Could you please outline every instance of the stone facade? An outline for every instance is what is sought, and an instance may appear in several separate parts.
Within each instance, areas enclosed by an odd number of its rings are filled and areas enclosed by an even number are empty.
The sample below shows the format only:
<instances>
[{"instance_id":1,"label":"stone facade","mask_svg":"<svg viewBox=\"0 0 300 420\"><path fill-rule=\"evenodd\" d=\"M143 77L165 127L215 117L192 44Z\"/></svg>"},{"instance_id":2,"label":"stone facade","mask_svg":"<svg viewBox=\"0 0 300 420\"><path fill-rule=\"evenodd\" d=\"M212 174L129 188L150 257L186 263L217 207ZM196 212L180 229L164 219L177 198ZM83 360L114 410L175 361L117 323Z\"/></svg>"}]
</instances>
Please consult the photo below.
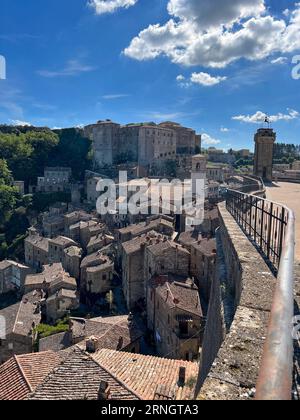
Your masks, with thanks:
<instances>
[{"instance_id":1,"label":"stone facade","mask_svg":"<svg viewBox=\"0 0 300 420\"><path fill-rule=\"evenodd\" d=\"M142 235L134 238L122 244L122 283L125 299L129 310L133 309L135 305L146 297L145 291L146 289L146 285L144 276L145 266L145 253L146 247L156 242L156 238L158 238L158 232L152 231L146 235Z\"/></svg>"},{"instance_id":2,"label":"stone facade","mask_svg":"<svg viewBox=\"0 0 300 420\"><path fill-rule=\"evenodd\" d=\"M25 263L29 266L34 268L37 270L41 270L43 266L49 264L49 239L43 237L39 235L37 231L32 227L29 231L29 236L25 240Z\"/></svg>"},{"instance_id":3,"label":"stone facade","mask_svg":"<svg viewBox=\"0 0 300 420\"><path fill-rule=\"evenodd\" d=\"M86 295L99 295L111 291L114 272L114 263L109 257L102 254L98 250L98 252L90 255L84 258L81 264L81 288L82 292Z\"/></svg>"},{"instance_id":4,"label":"stone facade","mask_svg":"<svg viewBox=\"0 0 300 420\"><path fill-rule=\"evenodd\" d=\"M58 192L65 191L69 187L72 174L71 168L63 167L46 167L44 171L44 176L38 178L36 187L30 187L32 193L39 192L43 193Z\"/></svg>"},{"instance_id":5,"label":"stone facade","mask_svg":"<svg viewBox=\"0 0 300 420\"><path fill-rule=\"evenodd\" d=\"M164 122L158 125L162 127L171 129L176 132L176 153L179 155L191 155L195 154L196 149L196 132L192 129L184 127L177 123L173 122ZM198 145L197 141L197 146L201 147L201 143Z\"/></svg>"},{"instance_id":6,"label":"stone facade","mask_svg":"<svg viewBox=\"0 0 300 420\"><path fill-rule=\"evenodd\" d=\"M26 276L34 271L31 268L19 263L14 261L6 260L1 262L0 263L0 295L12 291L19 291L23 289Z\"/></svg>"},{"instance_id":7,"label":"stone facade","mask_svg":"<svg viewBox=\"0 0 300 420\"><path fill-rule=\"evenodd\" d=\"M217 247L215 239L205 238L201 238L191 244L191 265L190 269L191 275L195 278L202 298L207 302L209 301L211 289L211 285L215 275L216 259Z\"/></svg>"},{"instance_id":8,"label":"stone facade","mask_svg":"<svg viewBox=\"0 0 300 420\"><path fill-rule=\"evenodd\" d=\"M271 129L259 129L255 135L255 152L254 175L255 175L260 177L267 181L271 182L273 178L273 154L274 144L276 140L276 133Z\"/></svg>"},{"instance_id":9,"label":"stone facade","mask_svg":"<svg viewBox=\"0 0 300 420\"><path fill-rule=\"evenodd\" d=\"M158 354L162 357L173 359L194 360L199 360L199 352L202 340L203 325L202 312L198 289L191 279L185 280L175 281L173 277L169 276L156 276L148 283L147 296L147 314L148 328L153 332Z\"/></svg>"},{"instance_id":10,"label":"stone facade","mask_svg":"<svg viewBox=\"0 0 300 420\"><path fill-rule=\"evenodd\" d=\"M217 274L214 283L208 313L202 351L202 357L198 387L200 399L211 400L229 400L252 399L254 395L262 353L267 332L271 307L276 283L276 279L260 255L222 203L219 206L221 225L219 233L218 254L223 261L218 261ZM215 334L210 334L213 329Z\"/></svg>"},{"instance_id":11,"label":"stone facade","mask_svg":"<svg viewBox=\"0 0 300 420\"><path fill-rule=\"evenodd\" d=\"M15 355L31 353L33 352L34 334L34 328L41 322L40 301L41 297L38 293L34 295L30 293L23 296L21 301L4 309L0 310L0 317L6 320L5 331L5 336L1 337L0 354L0 364L3 363Z\"/></svg>"},{"instance_id":12,"label":"stone facade","mask_svg":"<svg viewBox=\"0 0 300 420\"><path fill-rule=\"evenodd\" d=\"M62 264L65 271L67 272L78 281L79 281L80 277L80 267L83 254L83 250L77 246L72 246L65 249L64 250L63 259Z\"/></svg>"},{"instance_id":13,"label":"stone facade","mask_svg":"<svg viewBox=\"0 0 300 420\"><path fill-rule=\"evenodd\" d=\"M168 160L176 160L177 138L176 130L166 127L154 124L130 124L122 127L118 124L108 121L100 121L96 124L88 126L84 129L85 135L91 139L93 143L94 159L95 167L102 168L115 164L119 164L123 160L136 163L142 167L148 167L154 164L158 165L163 163ZM193 137L193 132L188 134ZM184 139L187 143L190 141Z\"/></svg>"},{"instance_id":14,"label":"stone facade","mask_svg":"<svg viewBox=\"0 0 300 420\"><path fill-rule=\"evenodd\" d=\"M49 240L49 253L48 255L49 263L61 263L63 262L64 252L65 249L77 245L72 239L62 236L57 236L59 237Z\"/></svg>"},{"instance_id":15,"label":"stone facade","mask_svg":"<svg viewBox=\"0 0 300 420\"><path fill-rule=\"evenodd\" d=\"M76 290L61 289L47 299L45 305L45 309L46 319L47 323L53 324L60 319L64 318L69 312L70 310L74 310L78 309L79 305L79 296Z\"/></svg>"}]
</instances>

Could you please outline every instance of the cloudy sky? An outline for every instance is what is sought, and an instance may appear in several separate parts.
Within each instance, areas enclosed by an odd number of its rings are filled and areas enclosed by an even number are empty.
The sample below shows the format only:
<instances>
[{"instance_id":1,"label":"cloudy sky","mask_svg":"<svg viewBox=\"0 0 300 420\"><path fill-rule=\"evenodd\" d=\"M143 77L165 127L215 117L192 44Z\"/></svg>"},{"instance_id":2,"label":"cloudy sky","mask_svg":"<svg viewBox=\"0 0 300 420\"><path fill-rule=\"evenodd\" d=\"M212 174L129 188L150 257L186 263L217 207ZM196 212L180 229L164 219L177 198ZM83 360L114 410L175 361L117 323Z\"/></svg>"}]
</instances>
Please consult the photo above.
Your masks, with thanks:
<instances>
[{"instance_id":1,"label":"cloudy sky","mask_svg":"<svg viewBox=\"0 0 300 420\"><path fill-rule=\"evenodd\" d=\"M24 123L53 127L64 127L91 123L97 120L109 118L121 123L172 120L194 128L203 135L205 144L226 148L252 147L254 131L260 126L265 114L269 115L280 141L300 143L300 81L292 77L294 56L300 55L300 3L289 0L45 0L0 0L0 54L6 58L7 78L0 81L0 123Z\"/></svg>"}]
</instances>

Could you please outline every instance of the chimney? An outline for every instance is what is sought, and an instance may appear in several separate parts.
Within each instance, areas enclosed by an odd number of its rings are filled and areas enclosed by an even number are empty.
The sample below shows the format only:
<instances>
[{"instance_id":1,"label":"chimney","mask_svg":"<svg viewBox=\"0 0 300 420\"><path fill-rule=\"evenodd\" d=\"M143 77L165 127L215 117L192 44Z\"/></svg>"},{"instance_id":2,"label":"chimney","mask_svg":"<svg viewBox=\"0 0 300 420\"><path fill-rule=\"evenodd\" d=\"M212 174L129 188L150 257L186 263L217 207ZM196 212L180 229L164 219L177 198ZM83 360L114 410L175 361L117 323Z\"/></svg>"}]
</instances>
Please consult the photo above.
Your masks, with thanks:
<instances>
[{"instance_id":1,"label":"chimney","mask_svg":"<svg viewBox=\"0 0 300 420\"><path fill-rule=\"evenodd\" d=\"M119 351L122 350L124 342L122 335L121 337L120 335L117 347L117 349L115 349Z\"/></svg>"},{"instance_id":2,"label":"chimney","mask_svg":"<svg viewBox=\"0 0 300 420\"><path fill-rule=\"evenodd\" d=\"M133 323L134 317L132 313L130 311L128 318L128 326L131 327Z\"/></svg>"},{"instance_id":3,"label":"chimney","mask_svg":"<svg viewBox=\"0 0 300 420\"><path fill-rule=\"evenodd\" d=\"M99 344L98 339L96 337L92 336L86 340L86 351L89 353L94 353L98 350Z\"/></svg>"},{"instance_id":4,"label":"chimney","mask_svg":"<svg viewBox=\"0 0 300 420\"><path fill-rule=\"evenodd\" d=\"M98 392L98 400L108 400L110 396L110 388L108 383L104 381L101 381L100 384Z\"/></svg>"},{"instance_id":5,"label":"chimney","mask_svg":"<svg viewBox=\"0 0 300 420\"><path fill-rule=\"evenodd\" d=\"M180 367L179 370L179 377L178 384L181 388L182 387L185 385L186 377L186 368L184 367Z\"/></svg>"}]
</instances>

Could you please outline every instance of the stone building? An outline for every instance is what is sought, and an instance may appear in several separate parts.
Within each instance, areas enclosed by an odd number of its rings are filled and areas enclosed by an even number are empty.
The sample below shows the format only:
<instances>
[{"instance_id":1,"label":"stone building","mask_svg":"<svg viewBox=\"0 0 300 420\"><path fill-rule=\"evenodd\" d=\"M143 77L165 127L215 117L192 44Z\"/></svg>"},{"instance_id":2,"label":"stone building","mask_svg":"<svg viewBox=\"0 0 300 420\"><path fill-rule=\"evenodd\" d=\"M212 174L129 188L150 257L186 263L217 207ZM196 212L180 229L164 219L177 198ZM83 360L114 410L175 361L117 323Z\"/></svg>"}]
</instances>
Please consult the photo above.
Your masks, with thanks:
<instances>
[{"instance_id":1,"label":"stone building","mask_svg":"<svg viewBox=\"0 0 300 420\"><path fill-rule=\"evenodd\" d=\"M254 171L254 175L258 176L262 178L267 181L272 182L273 174L273 156L274 144L276 140L276 134L272 129L260 128L255 135L255 148Z\"/></svg>"},{"instance_id":2,"label":"stone building","mask_svg":"<svg viewBox=\"0 0 300 420\"><path fill-rule=\"evenodd\" d=\"M110 235L99 233L98 235L92 236L86 247L86 251L88 255L92 254L113 243L114 241L114 237Z\"/></svg>"},{"instance_id":3,"label":"stone building","mask_svg":"<svg viewBox=\"0 0 300 420\"><path fill-rule=\"evenodd\" d=\"M214 164L208 164L206 169L207 179L221 183L222 183L226 182L228 178L232 175L233 171L227 166L220 165Z\"/></svg>"},{"instance_id":4,"label":"stone building","mask_svg":"<svg viewBox=\"0 0 300 420\"><path fill-rule=\"evenodd\" d=\"M44 310L45 315L47 323L53 324L60 319L62 319L69 314L69 311L78 309L79 305L79 293L75 290L66 289L62 288L54 294L53 294L46 300Z\"/></svg>"},{"instance_id":5,"label":"stone building","mask_svg":"<svg viewBox=\"0 0 300 420\"><path fill-rule=\"evenodd\" d=\"M93 294L96 297L101 294L111 291L114 272L114 262L107 256L99 251L84 258L81 264L81 285L80 283L81 291L87 296L93 298Z\"/></svg>"},{"instance_id":6,"label":"stone building","mask_svg":"<svg viewBox=\"0 0 300 420\"><path fill-rule=\"evenodd\" d=\"M189 279L181 279L177 276L167 275L165 276L155 276L149 281L147 291L147 317L148 327L153 333L158 355L170 359L199 360L200 348L202 343L203 325L203 315L197 286Z\"/></svg>"},{"instance_id":7,"label":"stone building","mask_svg":"<svg viewBox=\"0 0 300 420\"><path fill-rule=\"evenodd\" d=\"M189 275L190 259L190 254L188 250L184 248L179 244L164 237L157 237L155 242L147 247L145 252L144 273L146 285L152 277L157 275L174 274L187 277Z\"/></svg>"},{"instance_id":8,"label":"stone building","mask_svg":"<svg viewBox=\"0 0 300 420\"><path fill-rule=\"evenodd\" d=\"M87 198L88 202L94 205L95 205L100 194L99 190L98 192L97 190L97 186L100 180L101 182L102 178L97 176L93 176L93 177L88 178L86 182Z\"/></svg>"},{"instance_id":9,"label":"stone building","mask_svg":"<svg viewBox=\"0 0 300 420\"><path fill-rule=\"evenodd\" d=\"M4 336L0 336L0 365L15 355L31 353L33 352L33 346L35 337L34 333L34 329L41 321L40 303L41 297L38 293L28 293L22 297L22 300L1 310L0 311L0 318L6 320Z\"/></svg>"},{"instance_id":10,"label":"stone building","mask_svg":"<svg viewBox=\"0 0 300 420\"><path fill-rule=\"evenodd\" d=\"M31 268L17 262L9 260L5 260L0 262L0 295L12 291L18 291L23 289L26 276L34 271Z\"/></svg>"},{"instance_id":11,"label":"stone building","mask_svg":"<svg viewBox=\"0 0 300 420\"><path fill-rule=\"evenodd\" d=\"M24 196L25 192L25 182L23 181L13 181L13 185L18 191L21 196Z\"/></svg>"},{"instance_id":12,"label":"stone building","mask_svg":"<svg viewBox=\"0 0 300 420\"><path fill-rule=\"evenodd\" d=\"M60 192L64 191L69 188L72 175L72 171L71 168L63 167L46 167L44 170L44 177L38 177L37 186L31 186L30 191L34 193L38 192L45 193L56 192Z\"/></svg>"},{"instance_id":13,"label":"stone building","mask_svg":"<svg viewBox=\"0 0 300 420\"><path fill-rule=\"evenodd\" d=\"M61 263L57 263L44 266L42 273L30 275L27 275L24 286L25 293L28 293L36 291L43 291L49 296L54 294L62 289L73 290L77 290L77 284L75 278L71 277L63 268Z\"/></svg>"},{"instance_id":14,"label":"stone building","mask_svg":"<svg viewBox=\"0 0 300 420\"><path fill-rule=\"evenodd\" d=\"M49 263L61 263L63 262L64 252L65 249L77 245L76 242L69 238L63 236L59 236L57 237L49 240L49 251L48 255Z\"/></svg>"},{"instance_id":15,"label":"stone building","mask_svg":"<svg viewBox=\"0 0 300 420\"><path fill-rule=\"evenodd\" d=\"M124 296L129 310L133 309L138 302L143 300L146 296L145 289L146 291L146 285L144 272L145 270L145 253L146 247L155 243L159 235L156 231L151 231L146 234L135 237L129 241L123 242L122 247L121 259L122 263L122 283Z\"/></svg>"},{"instance_id":16,"label":"stone building","mask_svg":"<svg viewBox=\"0 0 300 420\"><path fill-rule=\"evenodd\" d=\"M109 120L105 121L100 121L96 124L88 126L84 128L85 135L93 141L94 160L95 167L102 168L123 162L123 160L129 162L134 162L143 167L147 167L155 163L163 163L167 160L175 160L176 156L176 132L168 128L158 126L154 123L138 124L131 124L121 127L120 125Z\"/></svg>"},{"instance_id":17,"label":"stone building","mask_svg":"<svg viewBox=\"0 0 300 420\"><path fill-rule=\"evenodd\" d=\"M205 156L203 155L197 154L199 155L194 155L192 158L192 169L191 173L192 187L192 193L197 195L198 196L202 195L204 199L205 191L200 189L202 188L200 187L204 188L207 176L206 177L207 167L207 160Z\"/></svg>"},{"instance_id":18,"label":"stone building","mask_svg":"<svg viewBox=\"0 0 300 420\"><path fill-rule=\"evenodd\" d=\"M208 238L197 238L199 239L191 244L191 263L190 270L191 274L196 280L201 296L207 302L209 302L210 293L211 289L211 285L215 277L216 267L217 247L216 240Z\"/></svg>"},{"instance_id":19,"label":"stone building","mask_svg":"<svg viewBox=\"0 0 300 420\"><path fill-rule=\"evenodd\" d=\"M25 263L29 266L34 268L37 270L41 270L41 268L49 263L49 239L43 237L39 235L35 228L29 228L29 236L25 239L24 243L25 247Z\"/></svg>"},{"instance_id":20,"label":"stone building","mask_svg":"<svg viewBox=\"0 0 300 420\"><path fill-rule=\"evenodd\" d=\"M70 227L75 224L81 221L82 221L86 222L92 220L94 216L82 210L77 210L72 212L71 212L64 215L64 216L65 236L70 237L73 239L70 234ZM73 240L77 240L79 239L75 239Z\"/></svg>"},{"instance_id":21,"label":"stone building","mask_svg":"<svg viewBox=\"0 0 300 420\"><path fill-rule=\"evenodd\" d=\"M95 167L102 168L107 166L111 166L114 162L114 158L118 150L119 139L120 135L120 125L108 120L104 121L99 121L95 124L89 125L84 128L84 132L85 136L92 140L93 151L94 161Z\"/></svg>"},{"instance_id":22,"label":"stone building","mask_svg":"<svg viewBox=\"0 0 300 420\"><path fill-rule=\"evenodd\" d=\"M176 153L180 155L191 155L195 154L196 148L196 132L192 129L184 127L177 123L173 122L164 122L158 125L162 127L171 129L176 132Z\"/></svg>"},{"instance_id":23,"label":"stone building","mask_svg":"<svg viewBox=\"0 0 300 420\"><path fill-rule=\"evenodd\" d=\"M134 317L131 314L127 315L104 317L90 318L92 319L72 318L70 320L70 330L73 344L77 343L81 348L86 349L91 353L96 353L103 349L111 349L126 352L139 353L141 348L141 340L144 336L144 332L139 327Z\"/></svg>"},{"instance_id":24,"label":"stone building","mask_svg":"<svg viewBox=\"0 0 300 420\"><path fill-rule=\"evenodd\" d=\"M64 215L68 210L68 205L65 203L56 203L50 207L48 212L43 213L42 218L43 234L47 237L51 238L55 237L64 233Z\"/></svg>"},{"instance_id":25,"label":"stone building","mask_svg":"<svg viewBox=\"0 0 300 420\"><path fill-rule=\"evenodd\" d=\"M83 255L83 250L77 246L72 246L64 249L63 258L62 264L65 271L69 273L71 277L74 277L77 281L79 284L80 274L80 270L81 262Z\"/></svg>"}]
</instances>

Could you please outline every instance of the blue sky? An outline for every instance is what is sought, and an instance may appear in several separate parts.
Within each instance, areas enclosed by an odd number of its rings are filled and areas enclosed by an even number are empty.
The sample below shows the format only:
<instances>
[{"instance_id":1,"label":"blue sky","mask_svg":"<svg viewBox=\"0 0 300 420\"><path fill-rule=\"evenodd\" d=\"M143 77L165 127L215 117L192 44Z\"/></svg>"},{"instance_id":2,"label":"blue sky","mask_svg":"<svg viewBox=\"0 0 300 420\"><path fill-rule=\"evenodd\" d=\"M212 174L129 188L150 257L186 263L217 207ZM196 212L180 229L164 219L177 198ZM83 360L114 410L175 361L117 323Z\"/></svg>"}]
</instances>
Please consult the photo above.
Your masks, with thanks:
<instances>
[{"instance_id":1,"label":"blue sky","mask_svg":"<svg viewBox=\"0 0 300 420\"><path fill-rule=\"evenodd\" d=\"M226 148L253 147L253 134L260 125L261 113L269 113L280 141L300 143L300 80L292 79L292 57L300 53L300 7L288 0L150 0L89 0L94 3L89 5L87 0L0 0L0 54L6 58L7 78L0 81L0 123L27 122L37 126L66 127L90 123L108 118L121 123L152 121L175 120L204 134L205 144Z\"/></svg>"}]
</instances>

